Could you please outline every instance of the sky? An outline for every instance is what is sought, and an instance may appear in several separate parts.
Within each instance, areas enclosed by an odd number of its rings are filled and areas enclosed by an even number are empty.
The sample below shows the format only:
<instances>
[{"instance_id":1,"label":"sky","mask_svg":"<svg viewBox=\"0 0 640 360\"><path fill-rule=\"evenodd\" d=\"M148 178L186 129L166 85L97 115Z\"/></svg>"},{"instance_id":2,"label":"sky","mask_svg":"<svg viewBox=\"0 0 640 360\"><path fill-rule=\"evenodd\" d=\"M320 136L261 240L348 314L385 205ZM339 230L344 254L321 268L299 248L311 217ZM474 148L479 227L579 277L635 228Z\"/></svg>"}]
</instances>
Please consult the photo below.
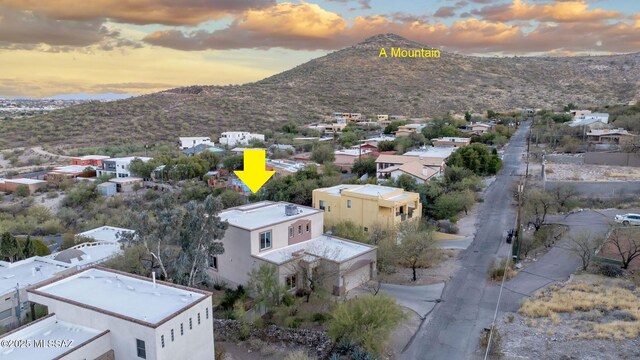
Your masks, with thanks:
<instances>
[{"instance_id":1,"label":"sky","mask_svg":"<svg viewBox=\"0 0 640 360\"><path fill-rule=\"evenodd\" d=\"M0 97L46 97L60 94L99 93L143 94L180 86L240 84L259 80L380 33L394 33L437 49L479 56L566 56L640 52L640 1L568 0L320 0L312 1L238 0L0 0Z\"/></svg>"}]
</instances>

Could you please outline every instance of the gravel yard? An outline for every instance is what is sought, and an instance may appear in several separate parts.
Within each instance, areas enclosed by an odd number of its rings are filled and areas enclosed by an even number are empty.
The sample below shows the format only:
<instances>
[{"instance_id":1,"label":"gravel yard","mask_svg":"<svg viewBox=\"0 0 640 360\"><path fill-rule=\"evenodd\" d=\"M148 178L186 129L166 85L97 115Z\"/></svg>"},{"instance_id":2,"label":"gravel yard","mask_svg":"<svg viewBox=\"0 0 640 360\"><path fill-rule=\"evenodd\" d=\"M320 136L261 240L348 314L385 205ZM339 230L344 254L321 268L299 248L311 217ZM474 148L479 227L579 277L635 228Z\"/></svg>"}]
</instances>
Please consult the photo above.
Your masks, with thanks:
<instances>
[{"instance_id":1,"label":"gravel yard","mask_svg":"<svg viewBox=\"0 0 640 360\"><path fill-rule=\"evenodd\" d=\"M636 167L609 166L601 165L589 165L563 164L547 163L545 172L548 181L565 181L569 180L580 181L617 181L640 180L640 168Z\"/></svg>"}]
</instances>

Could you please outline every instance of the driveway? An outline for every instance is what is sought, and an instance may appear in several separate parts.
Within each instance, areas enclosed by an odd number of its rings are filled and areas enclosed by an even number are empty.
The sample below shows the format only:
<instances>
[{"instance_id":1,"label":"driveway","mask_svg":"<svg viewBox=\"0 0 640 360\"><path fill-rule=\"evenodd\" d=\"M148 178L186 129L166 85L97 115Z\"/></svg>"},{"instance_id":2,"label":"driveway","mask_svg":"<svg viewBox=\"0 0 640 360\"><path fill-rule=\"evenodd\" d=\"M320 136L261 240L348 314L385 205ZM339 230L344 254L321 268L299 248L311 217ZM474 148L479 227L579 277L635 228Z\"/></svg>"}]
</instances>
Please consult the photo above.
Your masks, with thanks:
<instances>
[{"instance_id":1,"label":"driveway","mask_svg":"<svg viewBox=\"0 0 640 360\"><path fill-rule=\"evenodd\" d=\"M398 304L415 312L422 320L434 308L435 304L441 301L440 298L444 287L444 283L437 283L437 284L418 286L414 286L390 284L381 284L381 288L380 291L386 293L394 298Z\"/></svg>"}]
</instances>

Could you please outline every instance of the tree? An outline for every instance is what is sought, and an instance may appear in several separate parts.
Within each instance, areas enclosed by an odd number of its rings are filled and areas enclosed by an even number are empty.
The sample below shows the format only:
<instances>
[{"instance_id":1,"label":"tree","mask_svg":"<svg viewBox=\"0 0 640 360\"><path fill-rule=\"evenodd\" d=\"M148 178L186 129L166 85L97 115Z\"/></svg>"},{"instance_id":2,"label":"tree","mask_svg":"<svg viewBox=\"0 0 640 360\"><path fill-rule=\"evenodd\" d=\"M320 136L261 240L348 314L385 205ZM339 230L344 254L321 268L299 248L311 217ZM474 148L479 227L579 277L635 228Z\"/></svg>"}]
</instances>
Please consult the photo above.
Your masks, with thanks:
<instances>
[{"instance_id":1,"label":"tree","mask_svg":"<svg viewBox=\"0 0 640 360\"><path fill-rule=\"evenodd\" d=\"M396 304L395 300L386 294L375 295L368 294L346 301L336 306L332 313L332 317L329 323L329 334L335 341L346 340L355 343L370 352L378 356L382 354L392 332L406 317L400 306Z\"/></svg>"},{"instance_id":2,"label":"tree","mask_svg":"<svg viewBox=\"0 0 640 360\"><path fill-rule=\"evenodd\" d=\"M583 230L575 235L569 237L569 251L580 259L582 263L582 270L586 271L591 262L592 258L594 257L597 250L603 242L603 238L592 236L591 232L587 230Z\"/></svg>"},{"instance_id":3,"label":"tree","mask_svg":"<svg viewBox=\"0 0 640 360\"><path fill-rule=\"evenodd\" d=\"M375 158L371 157L360 157L354 161L352 168L352 172L355 173L359 177L363 176L364 174L368 174L369 177L375 177L377 169L376 166Z\"/></svg>"},{"instance_id":4,"label":"tree","mask_svg":"<svg viewBox=\"0 0 640 360\"><path fill-rule=\"evenodd\" d=\"M420 263L424 261L429 252L434 251L436 247L436 241L433 235L433 231L425 228L423 224L418 220L408 220L401 223L398 228L398 239L400 243L397 248L398 254L398 259L409 266L412 270L412 280L417 281L417 269Z\"/></svg>"},{"instance_id":5,"label":"tree","mask_svg":"<svg viewBox=\"0 0 640 360\"><path fill-rule=\"evenodd\" d=\"M246 200L244 196L236 191L231 190L226 188L220 195L221 200L224 208L227 208L239 206L245 204Z\"/></svg>"},{"instance_id":6,"label":"tree","mask_svg":"<svg viewBox=\"0 0 640 360\"><path fill-rule=\"evenodd\" d=\"M377 146L377 150L381 152L384 151L391 151L395 150L395 142L393 141L383 140L385 141L380 141Z\"/></svg>"},{"instance_id":7,"label":"tree","mask_svg":"<svg viewBox=\"0 0 640 360\"><path fill-rule=\"evenodd\" d=\"M242 155L233 155L226 157L223 161L223 167L229 171L239 170L243 170L244 163L244 159Z\"/></svg>"},{"instance_id":8,"label":"tree","mask_svg":"<svg viewBox=\"0 0 640 360\"><path fill-rule=\"evenodd\" d=\"M555 210L555 205L553 197L547 192L540 190L530 190L525 195L523 200L524 204L525 219L527 219L527 224L533 225L537 232L545 223L546 217L551 211Z\"/></svg>"},{"instance_id":9,"label":"tree","mask_svg":"<svg viewBox=\"0 0 640 360\"><path fill-rule=\"evenodd\" d=\"M630 263L636 258L640 256L640 230L635 228L626 227L624 228L615 228L611 233L609 241L613 246L620 257L623 269L627 269Z\"/></svg>"},{"instance_id":10,"label":"tree","mask_svg":"<svg viewBox=\"0 0 640 360\"><path fill-rule=\"evenodd\" d=\"M384 134L393 134L398 130L399 126L402 126L406 124L406 121L393 121L387 125L384 130Z\"/></svg>"},{"instance_id":11,"label":"tree","mask_svg":"<svg viewBox=\"0 0 640 360\"><path fill-rule=\"evenodd\" d=\"M561 184L554 187L550 192L554 199L559 210L569 210L573 200L578 194L575 187L570 186L565 184Z\"/></svg>"},{"instance_id":12,"label":"tree","mask_svg":"<svg viewBox=\"0 0 640 360\"><path fill-rule=\"evenodd\" d=\"M344 132L340 135L339 142L343 147L350 147L354 145L358 142L359 138L359 137L355 132L351 131L349 132Z\"/></svg>"},{"instance_id":13,"label":"tree","mask_svg":"<svg viewBox=\"0 0 640 360\"><path fill-rule=\"evenodd\" d=\"M1 258L7 261L12 262L19 260L23 254L18 241L17 238L8 232L4 232L0 240L0 258Z\"/></svg>"},{"instance_id":14,"label":"tree","mask_svg":"<svg viewBox=\"0 0 640 360\"><path fill-rule=\"evenodd\" d=\"M27 236L27 237L24 244L23 251L23 258L29 258L36 255L36 251L35 244L32 240L30 236Z\"/></svg>"},{"instance_id":15,"label":"tree","mask_svg":"<svg viewBox=\"0 0 640 360\"><path fill-rule=\"evenodd\" d=\"M437 219L445 219L452 218L460 212L463 211L467 214L468 210L475 202L475 195L469 190L462 191L455 191L443 194L436 198L434 204L434 214Z\"/></svg>"},{"instance_id":16,"label":"tree","mask_svg":"<svg viewBox=\"0 0 640 360\"><path fill-rule=\"evenodd\" d=\"M157 166L156 162L152 161L145 162L138 158L134 158L129 164L128 169L132 175L145 179L149 179L153 171Z\"/></svg>"},{"instance_id":17,"label":"tree","mask_svg":"<svg viewBox=\"0 0 640 360\"><path fill-rule=\"evenodd\" d=\"M151 272L144 265L147 252L143 245L134 245L132 246L127 246L122 254L115 257L105 263L105 266L109 268L143 276L149 276Z\"/></svg>"},{"instance_id":18,"label":"tree","mask_svg":"<svg viewBox=\"0 0 640 360\"><path fill-rule=\"evenodd\" d=\"M192 200L186 204L184 214L181 220L177 242L181 250L176 262L176 272L178 281L189 286L205 283L208 279L206 273L210 256L215 256L225 253L222 241L228 225L227 221L222 221L218 215L223 207L219 198L209 195L202 204Z\"/></svg>"},{"instance_id":19,"label":"tree","mask_svg":"<svg viewBox=\"0 0 640 360\"><path fill-rule=\"evenodd\" d=\"M30 190L28 186L22 184L17 186L15 192L16 196L21 197L28 197L30 194Z\"/></svg>"},{"instance_id":20,"label":"tree","mask_svg":"<svg viewBox=\"0 0 640 360\"><path fill-rule=\"evenodd\" d=\"M323 164L326 162L332 162L335 160L335 156L333 148L328 144L324 144L316 143L313 147L311 157L311 159L319 164Z\"/></svg>"},{"instance_id":21,"label":"tree","mask_svg":"<svg viewBox=\"0 0 640 360\"><path fill-rule=\"evenodd\" d=\"M414 177L411 176L407 174L402 174L396 178L394 184L395 182L395 186L403 189L410 192L416 191L417 187L417 183Z\"/></svg>"},{"instance_id":22,"label":"tree","mask_svg":"<svg viewBox=\"0 0 640 360\"><path fill-rule=\"evenodd\" d=\"M347 220L348 221L343 221L331 226L331 230L333 235L347 239L360 242L367 242L368 238L362 227L352 222Z\"/></svg>"},{"instance_id":23,"label":"tree","mask_svg":"<svg viewBox=\"0 0 640 360\"><path fill-rule=\"evenodd\" d=\"M485 145L477 143L472 144L459 149L452 153L446 163L449 166L463 167L471 170L474 174L482 176L487 175L495 175L500 169L502 165L502 161L497 154L490 154Z\"/></svg>"},{"instance_id":24,"label":"tree","mask_svg":"<svg viewBox=\"0 0 640 360\"><path fill-rule=\"evenodd\" d=\"M286 290L279 282L278 268L274 265L263 262L258 268L254 268L248 273L249 279L247 283L247 287L250 293L254 298L257 304L261 305L268 311L279 305Z\"/></svg>"},{"instance_id":25,"label":"tree","mask_svg":"<svg viewBox=\"0 0 640 360\"><path fill-rule=\"evenodd\" d=\"M466 111L464 115L465 120L468 122L470 122L472 118L471 113L468 111Z\"/></svg>"}]
</instances>

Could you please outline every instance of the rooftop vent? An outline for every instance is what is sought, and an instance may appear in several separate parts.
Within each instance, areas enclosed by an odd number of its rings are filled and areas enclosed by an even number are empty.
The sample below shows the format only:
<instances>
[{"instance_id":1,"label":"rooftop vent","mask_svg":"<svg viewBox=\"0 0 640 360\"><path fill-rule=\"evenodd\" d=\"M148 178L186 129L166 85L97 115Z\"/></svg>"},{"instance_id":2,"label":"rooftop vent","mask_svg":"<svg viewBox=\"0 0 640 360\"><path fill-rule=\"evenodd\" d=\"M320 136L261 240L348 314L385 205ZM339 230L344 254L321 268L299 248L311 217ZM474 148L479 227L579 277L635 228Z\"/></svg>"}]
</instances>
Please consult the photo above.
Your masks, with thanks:
<instances>
[{"instance_id":1,"label":"rooftop vent","mask_svg":"<svg viewBox=\"0 0 640 360\"><path fill-rule=\"evenodd\" d=\"M296 205L292 204L288 204L286 205L285 206L285 215L288 216L292 216L298 214L298 210Z\"/></svg>"}]
</instances>

